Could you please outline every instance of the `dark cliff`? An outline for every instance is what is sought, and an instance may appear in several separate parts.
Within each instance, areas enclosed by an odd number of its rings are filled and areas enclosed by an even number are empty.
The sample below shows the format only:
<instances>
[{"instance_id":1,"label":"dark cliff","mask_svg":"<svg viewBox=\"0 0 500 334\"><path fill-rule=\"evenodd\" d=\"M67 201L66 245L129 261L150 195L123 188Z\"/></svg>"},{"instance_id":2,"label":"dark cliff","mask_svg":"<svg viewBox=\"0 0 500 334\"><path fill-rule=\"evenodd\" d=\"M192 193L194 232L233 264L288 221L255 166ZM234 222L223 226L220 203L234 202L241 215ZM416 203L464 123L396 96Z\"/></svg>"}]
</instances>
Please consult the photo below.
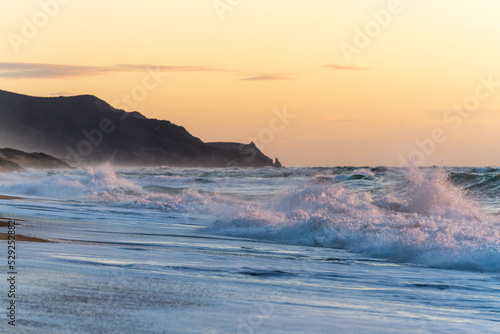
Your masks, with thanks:
<instances>
[{"instance_id":1,"label":"dark cliff","mask_svg":"<svg viewBox=\"0 0 500 334\"><path fill-rule=\"evenodd\" d=\"M44 153L28 153L13 149L5 148L0 150L0 172L11 172L22 171L27 168L36 169L48 169L71 168L68 164L56 158Z\"/></svg>"},{"instance_id":2,"label":"dark cliff","mask_svg":"<svg viewBox=\"0 0 500 334\"><path fill-rule=\"evenodd\" d=\"M115 108L94 96L87 95L68 97L34 97L12 93L0 90L0 146L14 147L25 150L40 151L62 158L74 164L84 165L101 163L109 161L117 165L140 166L153 166L166 165L170 166L221 167L235 166L244 167L261 167L274 165L272 159L266 156L252 143L247 145L236 143L205 143L192 135L184 128L163 120L149 119L137 112L127 112Z\"/></svg>"}]
</instances>

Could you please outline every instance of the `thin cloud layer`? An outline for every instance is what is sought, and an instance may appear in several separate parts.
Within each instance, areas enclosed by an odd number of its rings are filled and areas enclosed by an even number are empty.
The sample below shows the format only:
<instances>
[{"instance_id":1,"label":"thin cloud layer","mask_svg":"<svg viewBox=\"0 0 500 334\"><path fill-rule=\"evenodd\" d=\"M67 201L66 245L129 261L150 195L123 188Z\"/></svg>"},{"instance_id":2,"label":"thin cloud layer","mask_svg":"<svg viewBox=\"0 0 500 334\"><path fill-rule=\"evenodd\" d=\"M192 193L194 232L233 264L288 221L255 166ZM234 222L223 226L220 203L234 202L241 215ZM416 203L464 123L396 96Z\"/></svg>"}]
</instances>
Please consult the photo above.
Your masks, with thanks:
<instances>
[{"instance_id":1,"label":"thin cloud layer","mask_svg":"<svg viewBox=\"0 0 500 334\"><path fill-rule=\"evenodd\" d=\"M155 65L145 65L123 64L118 65L112 65L116 70L125 72L132 71L138 71L140 72L149 70L154 69L158 71L173 72L227 72L231 71L227 69L215 68L208 66L177 66Z\"/></svg>"},{"instance_id":2,"label":"thin cloud layer","mask_svg":"<svg viewBox=\"0 0 500 334\"><path fill-rule=\"evenodd\" d=\"M51 64L29 63L0 62L0 78L18 79L33 78L60 78L80 76L88 76L125 72L144 72L150 70L162 72L226 72L229 70L205 66L171 66L143 64L138 65L130 64L119 64L107 66L91 66L73 65Z\"/></svg>"},{"instance_id":3,"label":"thin cloud layer","mask_svg":"<svg viewBox=\"0 0 500 334\"><path fill-rule=\"evenodd\" d=\"M320 66L324 68L329 68L335 70L368 70L369 68L355 66L347 65L329 64L330 65L326 65Z\"/></svg>"},{"instance_id":4,"label":"thin cloud layer","mask_svg":"<svg viewBox=\"0 0 500 334\"><path fill-rule=\"evenodd\" d=\"M241 79L241 80L246 81L263 81L282 80L295 80L289 76L291 75L285 74L263 74L265 75L254 76Z\"/></svg>"}]
</instances>

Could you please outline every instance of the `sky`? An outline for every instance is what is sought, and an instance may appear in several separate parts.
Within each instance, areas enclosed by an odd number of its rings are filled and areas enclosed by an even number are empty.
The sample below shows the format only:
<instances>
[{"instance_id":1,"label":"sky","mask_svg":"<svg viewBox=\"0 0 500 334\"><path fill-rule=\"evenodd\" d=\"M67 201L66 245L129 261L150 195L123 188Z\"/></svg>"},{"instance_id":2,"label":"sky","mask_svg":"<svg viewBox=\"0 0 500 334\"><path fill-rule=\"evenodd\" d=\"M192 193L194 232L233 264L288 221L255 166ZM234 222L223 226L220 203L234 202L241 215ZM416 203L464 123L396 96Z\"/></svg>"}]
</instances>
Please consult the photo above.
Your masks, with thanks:
<instances>
[{"instance_id":1,"label":"sky","mask_svg":"<svg viewBox=\"0 0 500 334\"><path fill-rule=\"evenodd\" d=\"M168 120L183 127L204 141L254 142L268 157L278 157L285 166L395 166L408 164L458 166L500 166L500 122L500 2L496 0L221 0L85 0L51 0L29 1L0 0L0 89L34 96L50 96L92 94L121 109L138 111L148 117Z\"/></svg>"}]
</instances>

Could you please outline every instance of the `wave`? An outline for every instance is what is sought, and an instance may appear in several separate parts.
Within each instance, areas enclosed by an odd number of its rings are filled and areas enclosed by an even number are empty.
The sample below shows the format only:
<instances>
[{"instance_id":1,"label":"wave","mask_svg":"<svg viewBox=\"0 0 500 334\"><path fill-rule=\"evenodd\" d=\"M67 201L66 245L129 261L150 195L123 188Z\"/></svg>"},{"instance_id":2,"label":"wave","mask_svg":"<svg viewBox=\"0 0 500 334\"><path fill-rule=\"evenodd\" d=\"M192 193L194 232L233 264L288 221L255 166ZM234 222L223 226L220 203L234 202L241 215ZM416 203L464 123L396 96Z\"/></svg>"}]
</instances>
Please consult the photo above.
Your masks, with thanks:
<instances>
[{"instance_id":1,"label":"wave","mask_svg":"<svg viewBox=\"0 0 500 334\"><path fill-rule=\"evenodd\" d=\"M206 211L217 204L218 196L214 193L201 190L194 187L196 177L186 177L176 173L158 174L149 170L134 173L124 172L122 176L118 176L112 166L108 164L96 168L82 169L75 171L31 171L26 173L10 174L4 174L0 180L0 194L13 194L25 197L64 200L97 201L110 203L129 208L151 209L172 212L185 212L197 210ZM177 186L165 186L165 184ZM183 181L178 181L179 177Z\"/></svg>"},{"instance_id":2,"label":"wave","mask_svg":"<svg viewBox=\"0 0 500 334\"><path fill-rule=\"evenodd\" d=\"M447 169L426 168L409 170L386 167L364 168L345 167L329 168L256 169L207 169L149 168L115 171L111 165L96 168L65 171L33 171L0 175L0 193L15 196L50 199L106 202L113 206L169 212L208 213L206 221L214 222L202 231L206 233L258 239L281 243L346 249L372 256L433 267L500 272L500 216L486 213L481 197L488 194L493 211L498 210L499 203L495 202L499 191L500 175L498 169Z\"/></svg>"},{"instance_id":3,"label":"wave","mask_svg":"<svg viewBox=\"0 0 500 334\"><path fill-rule=\"evenodd\" d=\"M356 169L351 171L343 171L333 170L331 174L324 174L322 173L314 176L314 182L319 184L324 183L335 183L345 181L350 181L366 179L371 179L377 174L368 169Z\"/></svg>"},{"instance_id":4,"label":"wave","mask_svg":"<svg viewBox=\"0 0 500 334\"><path fill-rule=\"evenodd\" d=\"M474 202L467 198L463 190L449 182L448 175L441 170L432 169L426 170L413 169L403 173L397 189L405 189L394 196L390 194L375 200L370 192L350 190L340 183L324 184L313 182L285 193L271 204L247 206L233 216L220 218L202 231L206 233L257 239L290 244L348 249L363 254L432 267L492 272L500 272L500 226L498 218L482 212Z\"/></svg>"},{"instance_id":5,"label":"wave","mask_svg":"<svg viewBox=\"0 0 500 334\"><path fill-rule=\"evenodd\" d=\"M484 194L497 195L500 188L500 173L497 173L495 169L495 171L491 171L482 173L458 172L451 172L449 176L450 180L454 183L463 187L464 189L477 192L480 192Z\"/></svg>"}]
</instances>

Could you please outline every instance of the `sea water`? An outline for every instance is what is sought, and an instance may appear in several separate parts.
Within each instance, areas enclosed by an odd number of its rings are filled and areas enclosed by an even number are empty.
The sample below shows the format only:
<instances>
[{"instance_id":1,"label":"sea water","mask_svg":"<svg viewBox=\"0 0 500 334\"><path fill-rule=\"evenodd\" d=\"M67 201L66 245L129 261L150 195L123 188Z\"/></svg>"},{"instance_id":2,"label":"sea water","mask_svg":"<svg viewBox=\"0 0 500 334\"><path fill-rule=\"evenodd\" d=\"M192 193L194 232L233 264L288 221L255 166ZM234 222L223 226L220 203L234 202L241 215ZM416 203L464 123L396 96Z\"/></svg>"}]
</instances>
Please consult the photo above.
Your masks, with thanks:
<instances>
[{"instance_id":1,"label":"sea water","mask_svg":"<svg viewBox=\"0 0 500 334\"><path fill-rule=\"evenodd\" d=\"M237 169L166 168L117 169L106 165L96 168L0 174L0 194L21 197L16 200L0 200L0 217L16 219L16 234L48 239L54 243L16 242L16 328L9 325L7 316L7 268L1 281L1 333L410 333L500 333L500 168L289 168ZM6 263L7 259L7 242L1 242Z\"/></svg>"}]
</instances>

